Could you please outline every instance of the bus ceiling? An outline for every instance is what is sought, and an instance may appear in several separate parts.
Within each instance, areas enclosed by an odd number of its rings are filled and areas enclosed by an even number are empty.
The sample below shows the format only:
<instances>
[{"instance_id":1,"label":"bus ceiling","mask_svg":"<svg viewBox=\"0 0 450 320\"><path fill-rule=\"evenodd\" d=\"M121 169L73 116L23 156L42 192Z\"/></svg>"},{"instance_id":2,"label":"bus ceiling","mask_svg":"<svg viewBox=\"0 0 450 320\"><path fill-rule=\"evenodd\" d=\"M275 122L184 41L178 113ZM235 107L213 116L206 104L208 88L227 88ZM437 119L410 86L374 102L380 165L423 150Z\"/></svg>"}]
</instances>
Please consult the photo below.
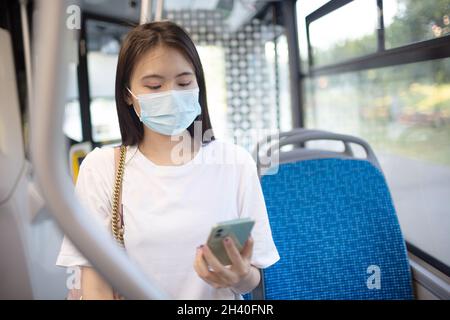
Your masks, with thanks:
<instances>
[{"instance_id":1,"label":"bus ceiling","mask_svg":"<svg viewBox=\"0 0 450 320\"><path fill-rule=\"evenodd\" d=\"M266 9L272 3L281 3L280 0L271 1L249 0L244 1L224 0L188 0L184 1L174 0L130 0L126 1L120 0L94 0L81 0L80 5L83 12L105 16L119 20L126 21L130 21L135 23L139 22L141 23L156 20L161 20L163 17L163 11L168 11L188 9L194 11L199 10L214 10L221 11L226 18L225 25L230 32L235 32L241 28L246 23Z\"/></svg>"}]
</instances>

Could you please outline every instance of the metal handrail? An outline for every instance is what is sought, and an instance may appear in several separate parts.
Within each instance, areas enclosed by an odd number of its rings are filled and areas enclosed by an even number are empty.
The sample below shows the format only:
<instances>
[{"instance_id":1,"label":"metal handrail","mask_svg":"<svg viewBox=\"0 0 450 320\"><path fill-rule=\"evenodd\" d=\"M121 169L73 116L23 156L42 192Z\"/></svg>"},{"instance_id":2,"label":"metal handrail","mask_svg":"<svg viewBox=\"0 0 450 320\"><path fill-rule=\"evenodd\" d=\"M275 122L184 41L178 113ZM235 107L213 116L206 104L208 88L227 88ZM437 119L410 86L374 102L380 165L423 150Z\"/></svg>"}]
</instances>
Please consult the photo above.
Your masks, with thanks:
<instances>
[{"instance_id":1,"label":"metal handrail","mask_svg":"<svg viewBox=\"0 0 450 320\"><path fill-rule=\"evenodd\" d=\"M310 141L327 140L339 141L343 143L345 147L344 152L333 152L338 156L340 155L346 158L353 158L354 154L349 144L352 143L359 145L364 149L368 161L381 170L381 167L374 152L367 142L362 139L353 136L335 133L319 130L297 128L287 132L273 135L259 142L258 143L253 154L254 160L255 158L258 164L261 157L261 150L267 154L263 155L268 158L274 156L270 153L276 152L280 155L291 151L284 152L279 149L282 147L288 145L298 146Z\"/></svg>"}]
</instances>

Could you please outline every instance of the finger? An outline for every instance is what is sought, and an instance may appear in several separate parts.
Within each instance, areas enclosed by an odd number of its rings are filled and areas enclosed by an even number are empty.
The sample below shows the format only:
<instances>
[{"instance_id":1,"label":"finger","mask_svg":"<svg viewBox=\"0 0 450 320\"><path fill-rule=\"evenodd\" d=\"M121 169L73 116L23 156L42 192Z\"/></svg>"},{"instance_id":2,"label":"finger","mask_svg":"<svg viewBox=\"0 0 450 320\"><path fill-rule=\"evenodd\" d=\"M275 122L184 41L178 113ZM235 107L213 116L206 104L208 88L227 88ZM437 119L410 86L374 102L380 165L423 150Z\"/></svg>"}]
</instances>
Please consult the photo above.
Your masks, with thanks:
<instances>
[{"instance_id":1,"label":"finger","mask_svg":"<svg viewBox=\"0 0 450 320\"><path fill-rule=\"evenodd\" d=\"M232 263L235 268L242 269L244 266L244 262L241 256L241 254L237 248L234 242L230 237L226 237L224 240L224 246L227 253Z\"/></svg>"},{"instance_id":2,"label":"finger","mask_svg":"<svg viewBox=\"0 0 450 320\"><path fill-rule=\"evenodd\" d=\"M241 252L241 256L245 259L250 260L252 256L253 252L254 244L254 240L252 236L250 236L248 240L246 242Z\"/></svg>"},{"instance_id":3,"label":"finger","mask_svg":"<svg viewBox=\"0 0 450 320\"><path fill-rule=\"evenodd\" d=\"M210 271L209 272L208 266L205 260L203 255L202 250L198 249L197 252L194 265L194 268L198 275L206 282L215 287L219 287L223 285L221 279L215 274Z\"/></svg>"},{"instance_id":4,"label":"finger","mask_svg":"<svg viewBox=\"0 0 450 320\"><path fill-rule=\"evenodd\" d=\"M207 278L209 272L208 265L207 265L205 260L201 249L197 249L196 257L195 259L195 263L194 268L195 266L196 270L200 277L205 278Z\"/></svg>"},{"instance_id":5,"label":"finger","mask_svg":"<svg viewBox=\"0 0 450 320\"><path fill-rule=\"evenodd\" d=\"M218 275L221 279L227 283L229 283L234 280L234 278L233 274L229 269L225 268L209 248L208 246L204 246L202 249L204 258L209 265L214 270L213 272Z\"/></svg>"}]
</instances>

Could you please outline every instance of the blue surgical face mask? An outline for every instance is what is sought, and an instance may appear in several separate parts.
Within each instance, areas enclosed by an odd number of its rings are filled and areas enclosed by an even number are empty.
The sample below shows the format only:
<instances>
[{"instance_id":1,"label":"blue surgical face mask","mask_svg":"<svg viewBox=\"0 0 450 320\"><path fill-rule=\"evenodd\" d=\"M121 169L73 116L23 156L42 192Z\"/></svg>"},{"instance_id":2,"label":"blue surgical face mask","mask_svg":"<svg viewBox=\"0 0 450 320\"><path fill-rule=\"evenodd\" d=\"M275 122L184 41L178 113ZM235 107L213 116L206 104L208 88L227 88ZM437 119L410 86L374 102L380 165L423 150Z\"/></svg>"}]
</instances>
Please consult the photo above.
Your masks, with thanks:
<instances>
[{"instance_id":1,"label":"blue surgical face mask","mask_svg":"<svg viewBox=\"0 0 450 320\"><path fill-rule=\"evenodd\" d=\"M201 114L201 108L199 102L199 88L187 90L173 90L156 93L143 94L135 96L128 87L127 90L138 100L141 111L140 115L135 111L141 122L154 131L164 135L175 135L179 134L188 128L199 114Z\"/></svg>"}]
</instances>

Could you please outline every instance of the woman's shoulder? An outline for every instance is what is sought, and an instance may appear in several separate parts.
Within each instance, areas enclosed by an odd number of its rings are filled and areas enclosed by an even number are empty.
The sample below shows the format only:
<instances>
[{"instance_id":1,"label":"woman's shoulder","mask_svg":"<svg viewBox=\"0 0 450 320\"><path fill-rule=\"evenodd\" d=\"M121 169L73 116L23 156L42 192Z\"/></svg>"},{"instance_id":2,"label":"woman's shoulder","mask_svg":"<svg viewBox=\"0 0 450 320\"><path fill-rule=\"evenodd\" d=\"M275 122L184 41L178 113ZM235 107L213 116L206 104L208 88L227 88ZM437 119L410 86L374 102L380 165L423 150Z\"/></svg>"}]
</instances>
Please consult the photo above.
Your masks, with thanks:
<instances>
[{"instance_id":1,"label":"woman's shoulder","mask_svg":"<svg viewBox=\"0 0 450 320\"><path fill-rule=\"evenodd\" d=\"M111 162L109 161L113 160L114 147L104 146L102 147L95 147L92 151L87 154L82 163L82 164L87 165L97 165L104 164L107 162Z\"/></svg>"},{"instance_id":2,"label":"woman's shoulder","mask_svg":"<svg viewBox=\"0 0 450 320\"><path fill-rule=\"evenodd\" d=\"M114 147L104 146L102 147L98 147L94 148L91 152L89 152L83 160L81 166L80 170L89 170L101 175L107 173L114 172Z\"/></svg>"}]
</instances>

